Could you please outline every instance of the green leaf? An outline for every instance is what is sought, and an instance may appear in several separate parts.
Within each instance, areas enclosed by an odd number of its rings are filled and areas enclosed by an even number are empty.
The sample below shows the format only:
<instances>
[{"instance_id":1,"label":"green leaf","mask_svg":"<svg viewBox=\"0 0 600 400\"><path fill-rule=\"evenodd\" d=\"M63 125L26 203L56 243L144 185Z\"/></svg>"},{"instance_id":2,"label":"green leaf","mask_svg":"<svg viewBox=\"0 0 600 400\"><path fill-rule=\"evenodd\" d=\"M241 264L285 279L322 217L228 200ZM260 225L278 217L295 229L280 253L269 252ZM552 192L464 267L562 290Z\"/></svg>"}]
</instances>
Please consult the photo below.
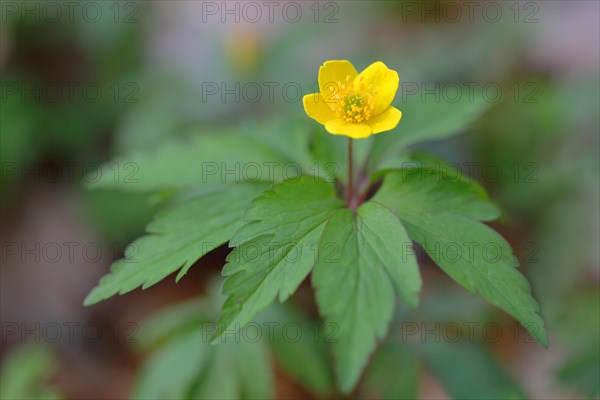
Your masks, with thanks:
<instances>
[{"instance_id":1,"label":"green leaf","mask_svg":"<svg viewBox=\"0 0 600 400\"><path fill-rule=\"evenodd\" d=\"M201 298L200 299L181 303L160 310L153 313L151 317L144 321L142 328L136 337L140 339L134 344L139 351L148 351L161 346L173 336L182 332L195 330L199 326L206 323L211 323L214 319L214 312L215 306L209 303L209 299Z\"/></svg>"},{"instance_id":2,"label":"green leaf","mask_svg":"<svg viewBox=\"0 0 600 400\"><path fill-rule=\"evenodd\" d=\"M135 391L134 398L141 399L188 398L191 387L200 375L202 370L209 367L210 356L211 347L202 342L203 336L202 330L196 329L195 331L181 335L170 341L148 358L141 369Z\"/></svg>"},{"instance_id":3,"label":"green leaf","mask_svg":"<svg viewBox=\"0 0 600 400\"><path fill-rule=\"evenodd\" d=\"M150 334L144 336L155 339L162 335L160 342L150 341L159 345L150 354L141 369L136 386L134 397L140 399L188 398L211 399L271 398L273 389L273 380L268 351L263 342L251 343L244 340L212 347L208 342L213 331L213 324L199 322L217 311L220 300L209 298L173 306L152 317L142 325L140 332L144 333L149 330ZM159 328L159 336L155 328Z\"/></svg>"},{"instance_id":4,"label":"green leaf","mask_svg":"<svg viewBox=\"0 0 600 400\"><path fill-rule=\"evenodd\" d=\"M49 385L48 381L56 365L56 360L54 355L50 349L46 346L37 344L25 344L10 351L3 360L0 378L0 399L60 399L61 397L57 390Z\"/></svg>"},{"instance_id":5,"label":"green leaf","mask_svg":"<svg viewBox=\"0 0 600 400\"><path fill-rule=\"evenodd\" d=\"M395 399L414 399L418 398L418 388L420 361L411 344L403 343L399 340L395 340L384 343L380 346L369 365L365 375L365 380L362 390L362 398Z\"/></svg>"},{"instance_id":6,"label":"green leaf","mask_svg":"<svg viewBox=\"0 0 600 400\"><path fill-rule=\"evenodd\" d=\"M210 335L201 329L175 337L150 357L142 368L134 396L137 399L193 398L202 399L215 399L270 398L273 386L267 347L262 343L250 343L243 341L236 343L227 343L212 347L207 341Z\"/></svg>"},{"instance_id":7,"label":"green leaf","mask_svg":"<svg viewBox=\"0 0 600 400\"><path fill-rule=\"evenodd\" d=\"M258 139L250 135L235 130L222 132L198 134L187 139L168 142L156 150L142 150L117 158L103 166L97 175L88 177L93 189L99 188L146 192L194 187L200 185L217 187L223 183L256 182L269 182L280 181L287 177L295 177L301 173L306 155L297 161L280 154L278 147L270 147L267 143L267 138ZM297 152L303 154L301 147ZM286 133L278 132L281 136Z\"/></svg>"},{"instance_id":8,"label":"green leaf","mask_svg":"<svg viewBox=\"0 0 600 400\"><path fill-rule=\"evenodd\" d=\"M510 245L492 229L477 220L492 217L487 208L480 205L483 199L477 190L470 188L470 183L460 180L451 182L443 174L423 168L393 172L386 175L383 186L374 198L394 210L406 228L411 239L421 244L425 250L446 273L472 293L478 293L489 302L503 309L520 321L533 337L546 347L547 339L542 320L538 314L539 306L532 296L529 282L517 271L518 262L513 255Z\"/></svg>"},{"instance_id":9,"label":"green leaf","mask_svg":"<svg viewBox=\"0 0 600 400\"><path fill-rule=\"evenodd\" d=\"M256 313L269 305L279 296L280 303L285 301L297 288L313 268L316 259L317 247L326 222L334 211L344 205L336 196L332 185L316 177L303 176L299 178L276 185L254 201L254 205L243 217L249 222L237 232L230 242L235 248L227 258L227 264L223 270L223 274L228 277L224 285L223 293L229 296L224 305L220 322L223 327L215 339L229 327L236 329L250 321Z\"/></svg>"},{"instance_id":10,"label":"green leaf","mask_svg":"<svg viewBox=\"0 0 600 400\"><path fill-rule=\"evenodd\" d=\"M273 305L267 311L269 321L276 321L272 344L275 355L285 371L295 378L298 382L311 391L323 395L327 395L333 393L334 381L333 372L329 360L327 344L334 339L335 330L333 326L323 327L309 320L295 308L286 305ZM291 326L302 333L297 339L291 340L286 334L286 329Z\"/></svg>"},{"instance_id":11,"label":"green leaf","mask_svg":"<svg viewBox=\"0 0 600 400\"><path fill-rule=\"evenodd\" d=\"M208 367L203 370L201 375L187 398L206 399L265 399L272 398L273 384L267 349L263 343L250 343L242 341L235 343L225 343L217 346L203 345L210 347L211 356L207 361ZM179 367L173 365L174 369Z\"/></svg>"},{"instance_id":12,"label":"green leaf","mask_svg":"<svg viewBox=\"0 0 600 400\"><path fill-rule=\"evenodd\" d=\"M148 202L148 195L143 193L97 190L99 191L87 191L82 194L85 205L85 211L90 221L100 234L108 241L125 244L131 241L144 232L144 228L152 218L156 212L156 208Z\"/></svg>"},{"instance_id":13,"label":"green leaf","mask_svg":"<svg viewBox=\"0 0 600 400\"><path fill-rule=\"evenodd\" d=\"M481 96L475 96L471 99L468 95L462 96L457 102L451 102L444 98L436 100L434 96L427 96L424 102L420 95L411 96L409 100L398 105L403 114L401 121L395 130L375 136L370 161L370 170L374 172L387 167L397 167L396 157L408 147L416 143L431 140L437 140L447 138L463 131L487 109L489 105Z\"/></svg>"},{"instance_id":14,"label":"green leaf","mask_svg":"<svg viewBox=\"0 0 600 400\"><path fill-rule=\"evenodd\" d=\"M378 203L364 203L357 211L356 215L349 209L338 210L331 218L327 224L320 243L319 259L312 277L320 312L339 329L338 340L334 347L337 375L341 389L348 393L357 382L370 354L374 350L377 339L385 335L394 310L395 292L409 305L416 306L421 283L418 267L413 253L406 248L411 245L406 233L399 220L391 211ZM332 246L334 250L334 258L330 257L326 249Z\"/></svg>"},{"instance_id":15,"label":"green leaf","mask_svg":"<svg viewBox=\"0 0 600 400\"><path fill-rule=\"evenodd\" d=\"M114 263L109 274L102 278L99 284L85 299L84 304L91 305L119 293L124 294L138 287L146 288L160 281L175 271L180 270L176 280L179 280L195 262L205 254L228 241L234 233L242 224L241 219L245 210L249 207L251 200L262 192L266 186L259 184L238 184L224 187L222 191L194 198L180 205L159 213L147 227L148 235L134 241L129 247L125 258Z\"/></svg>"},{"instance_id":16,"label":"green leaf","mask_svg":"<svg viewBox=\"0 0 600 400\"><path fill-rule=\"evenodd\" d=\"M478 183L468 179L462 174L454 175L447 173L445 168L436 168L429 163L424 166L406 168L400 171L395 170L387 171L386 173L394 172L386 179L387 183L388 192L393 192L393 186L409 185L412 191L402 190L395 194L404 203L409 204L413 211L428 211L439 212L450 211L482 221L489 221L497 219L502 212L491 202L484 188Z\"/></svg>"},{"instance_id":17,"label":"green leaf","mask_svg":"<svg viewBox=\"0 0 600 400\"><path fill-rule=\"evenodd\" d=\"M310 137L310 131L304 119L300 121L295 121L288 118L276 118L263 123L248 122L239 127L242 134L246 134L250 138L261 144L275 154L296 165L304 168L312 165L313 159L309 146Z\"/></svg>"},{"instance_id":18,"label":"green leaf","mask_svg":"<svg viewBox=\"0 0 600 400\"><path fill-rule=\"evenodd\" d=\"M461 399L502 399L513 400L526 398L523 391L508 375L485 348L475 343L451 343L430 341L423 345L428 364L433 373L439 380L441 384L452 398Z\"/></svg>"}]
</instances>

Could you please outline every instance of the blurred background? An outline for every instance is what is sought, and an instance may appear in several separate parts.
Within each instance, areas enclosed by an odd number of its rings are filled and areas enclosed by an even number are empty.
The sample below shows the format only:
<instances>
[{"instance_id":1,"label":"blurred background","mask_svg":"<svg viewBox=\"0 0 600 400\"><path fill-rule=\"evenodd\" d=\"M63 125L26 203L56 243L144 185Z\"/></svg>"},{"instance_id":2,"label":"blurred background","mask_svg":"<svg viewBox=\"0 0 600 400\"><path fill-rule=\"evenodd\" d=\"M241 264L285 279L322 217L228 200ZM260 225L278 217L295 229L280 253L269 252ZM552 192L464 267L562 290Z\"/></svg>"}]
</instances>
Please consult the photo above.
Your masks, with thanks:
<instances>
[{"instance_id":1,"label":"blurred background","mask_svg":"<svg viewBox=\"0 0 600 400\"><path fill-rule=\"evenodd\" d=\"M145 191L87 190L86 185L97 180L98 166L118 156L155 149L194 131L229 129L255 121L283 120L292 129L321 129L304 115L301 95L314 92L318 68L327 59L349 59L359 71L377 59L399 72L402 82L394 104L400 109L407 98L435 101L435 96L455 97L455 87L483 94L488 108L461 136L416 147L462 165L474 165L474 174L506 212L504 220L493 224L513 245L540 304L550 337L548 350L530 341L510 317L468 294L427 260L423 260L424 291L417 311L399 310L388 337L373 358L354 398L506 398L571 399L598 397L600 381L600 280L599 1L527 1L507 2L421 1L217 2L185 1L46 2L1 0L0 4L1 140L1 356L2 398L153 398L166 386L193 387L179 396L203 398L250 397L251 389L234 390L233 364L268 372L251 380L264 383L274 398L335 398L329 362L321 362L321 349L290 348L283 342L236 360L232 353L198 353L195 357L207 359L213 374L200 380L179 373L196 369L175 356L187 350L173 347L166 332L178 330L187 317L210 321L219 309L214 287L227 251L220 248L195 265L177 285L171 277L144 291L138 290L85 309L81 302L129 242L143 234L145 226L163 204ZM496 321L503 335L496 340L479 339L462 347L414 335L406 341L407 322L430 329L437 324ZM309 287L303 287L287 307L267 311L284 319L300 318L310 325L316 316L302 307L313 298ZM120 166L114 174L136 173Z\"/></svg>"}]
</instances>

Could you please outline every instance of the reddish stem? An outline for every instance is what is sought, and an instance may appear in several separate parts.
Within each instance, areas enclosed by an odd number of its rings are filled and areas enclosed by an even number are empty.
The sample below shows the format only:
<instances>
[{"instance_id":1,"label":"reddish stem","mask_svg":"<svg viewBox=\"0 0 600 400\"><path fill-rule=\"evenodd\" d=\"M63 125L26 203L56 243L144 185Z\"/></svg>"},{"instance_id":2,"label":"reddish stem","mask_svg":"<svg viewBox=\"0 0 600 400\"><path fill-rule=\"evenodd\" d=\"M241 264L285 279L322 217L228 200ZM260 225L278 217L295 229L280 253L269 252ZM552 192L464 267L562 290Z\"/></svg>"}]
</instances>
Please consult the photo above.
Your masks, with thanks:
<instances>
[{"instance_id":1,"label":"reddish stem","mask_svg":"<svg viewBox=\"0 0 600 400\"><path fill-rule=\"evenodd\" d=\"M351 209L353 205L352 202L354 194L353 191L353 145L352 138L348 138L348 177L346 197L346 206Z\"/></svg>"}]
</instances>

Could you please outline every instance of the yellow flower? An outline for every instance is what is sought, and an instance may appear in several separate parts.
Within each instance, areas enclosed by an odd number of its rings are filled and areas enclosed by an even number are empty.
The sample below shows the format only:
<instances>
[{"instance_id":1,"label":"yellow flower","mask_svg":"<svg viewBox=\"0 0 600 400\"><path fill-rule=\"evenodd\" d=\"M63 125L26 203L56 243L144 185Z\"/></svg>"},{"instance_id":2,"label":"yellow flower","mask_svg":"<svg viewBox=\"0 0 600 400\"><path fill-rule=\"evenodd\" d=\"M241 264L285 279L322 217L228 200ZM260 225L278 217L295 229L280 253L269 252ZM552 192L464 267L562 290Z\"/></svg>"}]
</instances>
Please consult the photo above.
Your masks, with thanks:
<instances>
[{"instance_id":1,"label":"yellow flower","mask_svg":"<svg viewBox=\"0 0 600 400\"><path fill-rule=\"evenodd\" d=\"M353 139L366 138L371 135L390 130L397 126L402 116L402 112L391 105L399 84L399 77L396 71L388 69L384 63L379 61L372 64L359 74L351 63L345 60L332 60L324 63L319 70L318 80L320 92L303 96L303 103L307 115L324 126L329 133L339 135L345 135Z\"/></svg>"}]
</instances>

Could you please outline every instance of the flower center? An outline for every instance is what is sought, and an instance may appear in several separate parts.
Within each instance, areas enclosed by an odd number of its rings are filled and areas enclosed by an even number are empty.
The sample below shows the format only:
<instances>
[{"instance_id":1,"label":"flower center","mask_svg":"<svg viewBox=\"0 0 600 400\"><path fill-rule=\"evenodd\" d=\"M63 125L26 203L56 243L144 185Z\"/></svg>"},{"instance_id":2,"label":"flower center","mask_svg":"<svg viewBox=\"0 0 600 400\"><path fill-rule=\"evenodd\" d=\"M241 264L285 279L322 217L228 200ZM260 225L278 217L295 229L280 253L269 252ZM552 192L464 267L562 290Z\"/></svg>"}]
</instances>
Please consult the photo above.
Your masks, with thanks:
<instances>
[{"instance_id":1,"label":"flower center","mask_svg":"<svg viewBox=\"0 0 600 400\"><path fill-rule=\"evenodd\" d=\"M330 106L331 110L335 112L338 117L350 123L360 123L369 120L374 106L374 95L377 93L372 84L367 87L362 81L365 78L361 77L357 85L350 81L350 76L346 76L346 83L338 82L332 97L333 102Z\"/></svg>"}]
</instances>

